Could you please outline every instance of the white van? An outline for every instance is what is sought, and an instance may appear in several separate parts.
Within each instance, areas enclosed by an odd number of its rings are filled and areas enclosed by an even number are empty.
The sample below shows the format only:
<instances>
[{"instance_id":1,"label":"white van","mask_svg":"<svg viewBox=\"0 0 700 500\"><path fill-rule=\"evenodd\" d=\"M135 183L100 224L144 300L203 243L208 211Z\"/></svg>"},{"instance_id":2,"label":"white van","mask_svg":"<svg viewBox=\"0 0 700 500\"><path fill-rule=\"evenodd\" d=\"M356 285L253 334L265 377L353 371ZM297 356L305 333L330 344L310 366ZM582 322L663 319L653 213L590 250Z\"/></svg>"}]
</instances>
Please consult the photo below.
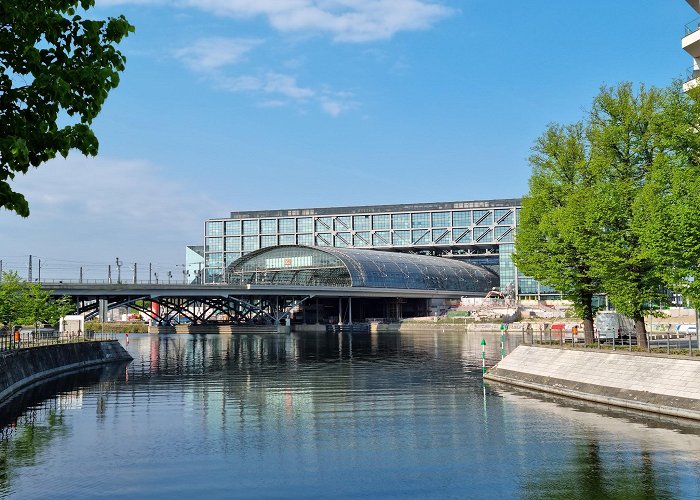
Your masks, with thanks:
<instances>
[{"instance_id":1,"label":"white van","mask_svg":"<svg viewBox=\"0 0 700 500\"><path fill-rule=\"evenodd\" d=\"M595 327L598 337L601 341L616 339L619 339L621 335L629 335L633 330L633 324L632 320L617 312L613 311L599 311L595 319Z\"/></svg>"}]
</instances>

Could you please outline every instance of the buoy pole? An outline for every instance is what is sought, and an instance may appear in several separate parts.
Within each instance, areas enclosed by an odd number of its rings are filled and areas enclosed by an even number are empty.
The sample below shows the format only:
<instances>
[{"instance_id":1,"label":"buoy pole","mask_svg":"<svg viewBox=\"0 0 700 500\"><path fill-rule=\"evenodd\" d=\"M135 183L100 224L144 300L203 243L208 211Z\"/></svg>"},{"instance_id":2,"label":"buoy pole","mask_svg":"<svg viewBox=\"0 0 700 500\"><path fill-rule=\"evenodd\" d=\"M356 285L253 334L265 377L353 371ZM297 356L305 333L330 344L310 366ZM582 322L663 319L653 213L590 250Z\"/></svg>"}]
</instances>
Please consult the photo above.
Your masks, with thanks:
<instances>
[{"instance_id":1,"label":"buoy pole","mask_svg":"<svg viewBox=\"0 0 700 500\"><path fill-rule=\"evenodd\" d=\"M482 377L485 373L485 348L486 344L485 339L482 338L481 344L482 350L481 356L482 358Z\"/></svg>"}]
</instances>

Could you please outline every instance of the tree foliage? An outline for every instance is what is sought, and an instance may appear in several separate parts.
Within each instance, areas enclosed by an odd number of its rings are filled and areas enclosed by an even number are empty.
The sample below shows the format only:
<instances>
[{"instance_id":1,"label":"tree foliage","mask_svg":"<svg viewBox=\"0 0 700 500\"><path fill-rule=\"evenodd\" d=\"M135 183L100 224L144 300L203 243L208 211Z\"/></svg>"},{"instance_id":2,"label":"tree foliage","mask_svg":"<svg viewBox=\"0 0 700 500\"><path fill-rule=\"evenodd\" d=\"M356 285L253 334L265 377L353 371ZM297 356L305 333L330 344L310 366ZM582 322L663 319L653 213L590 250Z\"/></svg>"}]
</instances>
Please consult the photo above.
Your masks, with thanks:
<instances>
[{"instance_id":1,"label":"tree foliage","mask_svg":"<svg viewBox=\"0 0 700 500\"><path fill-rule=\"evenodd\" d=\"M101 20L84 19L82 13L94 5L94 0L3 0L0 4L0 206L26 217L29 213L28 203L22 194L14 191L9 181L59 154L66 157L71 149L76 149L87 155L96 155L99 143L90 126L99 112L110 90L119 84L119 72L124 70L125 57L114 47L134 29L123 16Z\"/></svg>"},{"instance_id":2,"label":"tree foliage","mask_svg":"<svg viewBox=\"0 0 700 500\"><path fill-rule=\"evenodd\" d=\"M664 132L660 139L663 155L659 156L634 205L637 227L646 256L653 262L667 287L689 298L696 307L700 307L700 129L700 101L678 91L668 91L665 96L665 112L660 126Z\"/></svg>"},{"instance_id":3,"label":"tree foliage","mask_svg":"<svg viewBox=\"0 0 700 500\"><path fill-rule=\"evenodd\" d=\"M58 298L54 298L49 291L43 290L40 284L24 282L16 272L4 272L0 284L0 326L10 329L19 324L37 324L41 323L56 324L61 317L72 311L74 307L69 297L65 296Z\"/></svg>"},{"instance_id":4,"label":"tree foliage","mask_svg":"<svg viewBox=\"0 0 700 500\"><path fill-rule=\"evenodd\" d=\"M606 293L619 311L635 320L635 329L642 346L646 342L644 317L651 303L658 304L666 299L668 289L682 292L700 300L700 134L697 127L700 120L698 103L680 92L677 85L662 89L641 87L637 90L628 82L612 87L603 87L596 97L585 121L571 126L551 125L536 142L530 162L533 168L529 193L524 197L514 259L522 271L561 291L564 297L572 301L587 323L593 312L589 301L595 293Z\"/></svg>"},{"instance_id":5,"label":"tree foliage","mask_svg":"<svg viewBox=\"0 0 700 500\"><path fill-rule=\"evenodd\" d=\"M576 311L584 320L584 333L588 342L593 340L593 296L600 291L599 282L591 276L589 251L591 228L586 226L586 207L592 182L588 148L583 123L567 126L551 125L536 142L529 160L533 170L529 183L529 192L523 199L518 232L515 245L514 261L521 271L560 291L564 297L572 302Z\"/></svg>"}]
</instances>

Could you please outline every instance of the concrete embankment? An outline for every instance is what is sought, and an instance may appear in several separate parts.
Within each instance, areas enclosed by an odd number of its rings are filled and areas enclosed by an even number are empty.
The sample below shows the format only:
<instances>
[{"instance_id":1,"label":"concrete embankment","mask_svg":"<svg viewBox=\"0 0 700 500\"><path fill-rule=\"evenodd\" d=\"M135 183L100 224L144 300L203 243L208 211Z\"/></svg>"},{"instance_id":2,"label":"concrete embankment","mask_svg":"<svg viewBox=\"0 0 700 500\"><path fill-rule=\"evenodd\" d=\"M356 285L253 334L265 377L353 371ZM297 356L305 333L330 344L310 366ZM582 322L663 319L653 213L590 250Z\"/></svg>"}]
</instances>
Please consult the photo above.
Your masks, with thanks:
<instances>
[{"instance_id":1,"label":"concrete embankment","mask_svg":"<svg viewBox=\"0 0 700 500\"><path fill-rule=\"evenodd\" d=\"M9 351L0 354L0 402L5 401L18 391L39 381L59 374L105 363L129 361L133 359L120 344L116 341L90 341L43 346Z\"/></svg>"},{"instance_id":2,"label":"concrete embankment","mask_svg":"<svg viewBox=\"0 0 700 500\"><path fill-rule=\"evenodd\" d=\"M521 345L485 374L485 379L594 402L685 418L700 420L700 360L677 357L657 356L640 353L562 349L551 347Z\"/></svg>"}]
</instances>

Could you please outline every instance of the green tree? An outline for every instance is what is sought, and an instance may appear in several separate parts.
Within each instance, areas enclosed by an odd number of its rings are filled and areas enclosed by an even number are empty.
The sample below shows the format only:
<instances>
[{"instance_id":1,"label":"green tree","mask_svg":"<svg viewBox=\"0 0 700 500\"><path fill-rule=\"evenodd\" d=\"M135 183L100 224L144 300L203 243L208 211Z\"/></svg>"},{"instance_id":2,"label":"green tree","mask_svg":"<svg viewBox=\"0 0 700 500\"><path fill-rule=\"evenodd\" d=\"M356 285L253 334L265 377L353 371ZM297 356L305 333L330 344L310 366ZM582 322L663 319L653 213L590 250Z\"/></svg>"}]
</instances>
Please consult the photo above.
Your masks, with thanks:
<instances>
[{"instance_id":1,"label":"green tree","mask_svg":"<svg viewBox=\"0 0 700 500\"><path fill-rule=\"evenodd\" d=\"M44 323L55 325L61 317L71 312L75 308L68 296L54 298L50 292L45 290L37 283L28 283L22 280L16 272L4 272L0 284L0 324L9 329L18 324L34 324Z\"/></svg>"},{"instance_id":2,"label":"green tree","mask_svg":"<svg viewBox=\"0 0 700 500\"><path fill-rule=\"evenodd\" d=\"M654 168L643 186L634 206L637 228L647 257L654 262L668 288L689 298L696 308L700 306L700 134L698 128L700 113L700 102L677 90L665 93L663 133L660 139L664 154L656 159Z\"/></svg>"},{"instance_id":3,"label":"green tree","mask_svg":"<svg viewBox=\"0 0 700 500\"><path fill-rule=\"evenodd\" d=\"M20 278L16 272L3 272L0 284L0 326L9 329L20 323L22 318L26 316L26 307L27 305L24 294L25 288L25 282Z\"/></svg>"},{"instance_id":4,"label":"green tree","mask_svg":"<svg viewBox=\"0 0 700 500\"><path fill-rule=\"evenodd\" d=\"M78 10L86 10L94 5L95 0L3 0L0 4L0 119L0 206L26 217L29 213L28 202L22 194L14 191L9 182L19 173L25 174L31 166L36 167L59 154L66 157L71 149L76 149L87 155L97 155L98 141L90 127L93 120L99 112L110 90L119 84L119 72L124 69L125 57L114 47L134 29L123 16L101 20L84 19Z\"/></svg>"},{"instance_id":5,"label":"green tree","mask_svg":"<svg viewBox=\"0 0 700 500\"><path fill-rule=\"evenodd\" d=\"M603 87L595 98L586 122L566 127L552 124L536 144L530 162L533 168L528 195L524 198L514 260L523 272L561 291L564 297L572 301L589 329L594 311L590 304L594 293L607 293L616 309L634 320L636 333L641 346L646 346L645 316L652 305L665 302L667 289L680 291L700 302L700 154L700 134L697 127L700 110L699 104L680 92L677 85L662 89L640 87L637 92L629 82L613 87Z\"/></svg>"},{"instance_id":6,"label":"green tree","mask_svg":"<svg viewBox=\"0 0 700 500\"><path fill-rule=\"evenodd\" d=\"M600 292L600 284L592 275L590 269L590 245L596 231L588 225L586 213L593 181L589 161L589 151L584 124L578 123L570 126L550 125L543 135L536 140L529 162L532 168L528 194L523 198L518 231L515 243L514 261L521 271L552 287L561 292L563 297L571 301L577 313L583 319L586 342L593 342L594 295Z\"/></svg>"},{"instance_id":7,"label":"green tree","mask_svg":"<svg viewBox=\"0 0 700 500\"><path fill-rule=\"evenodd\" d=\"M588 134L591 147L591 165L596 177L596 183L588 216L597 232L596 243L593 247L591 265L593 273L599 280L617 310L634 320L636 334L641 346L646 346L646 334L644 318L650 307L650 302L662 302L666 299L665 282L661 270L644 246L644 231L637 208L645 186L657 171L668 169L668 158L674 155L672 143L667 140L669 120L668 95L675 90L640 87L637 93L629 82L613 87L604 87L594 100L588 127Z\"/></svg>"},{"instance_id":8,"label":"green tree","mask_svg":"<svg viewBox=\"0 0 700 500\"><path fill-rule=\"evenodd\" d=\"M44 323L54 325L58 323L59 319L74 310L74 306L67 295L54 300L51 292L42 289L41 285L37 283L26 283L23 295L24 307L23 306L24 315L21 319L22 323L36 325Z\"/></svg>"}]
</instances>

